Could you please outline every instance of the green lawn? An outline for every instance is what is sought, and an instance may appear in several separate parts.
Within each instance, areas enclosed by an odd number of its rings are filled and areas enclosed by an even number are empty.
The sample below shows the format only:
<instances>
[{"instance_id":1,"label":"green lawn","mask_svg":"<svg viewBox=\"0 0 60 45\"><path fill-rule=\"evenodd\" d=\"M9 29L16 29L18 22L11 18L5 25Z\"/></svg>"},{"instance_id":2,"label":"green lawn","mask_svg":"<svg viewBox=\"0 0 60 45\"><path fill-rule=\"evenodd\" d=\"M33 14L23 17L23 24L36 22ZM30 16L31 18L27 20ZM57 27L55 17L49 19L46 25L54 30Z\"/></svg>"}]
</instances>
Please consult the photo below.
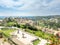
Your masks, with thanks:
<instances>
[{"instance_id":1,"label":"green lawn","mask_svg":"<svg viewBox=\"0 0 60 45\"><path fill-rule=\"evenodd\" d=\"M10 29L5 29L4 31L4 29L0 31L1 33L2 31L5 35L10 36L10 33L14 32L16 30Z\"/></svg>"},{"instance_id":2,"label":"green lawn","mask_svg":"<svg viewBox=\"0 0 60 45\"><path fill-rule=\"evenodd\" d=\"M50 45L48 42L46 45Z\"/></svg>"},{"instance_id":3,"label":"green lawn","mask_svg":"<svg viewBox=\"0 0 60 45\"><path fill-rule=\"evenodd\" d=\"M15 30L6 30L2 32L8 36L10 36L10 33L14 31Z\"/></svg>"},{"instance_id":4,"label":"green lawn","mask_svg":"<svg viewBox=\"0 0 60 45\"><path fill-rule=\"evenodd\" d=\"M54 36L51 34L45 33L39 30L40 31L36 31L30 30L29 29L25 31L35 35L44 39L50 39L50 36Z\"/></svg>"},{"instance_id":5,"label":"green lawn","mask_svg":"<svg viewBox=\"0 0 60 45\"><path fill-rule=\"evenodd\" d=\"M40 31L35 31L35 35L40 37L44 39L51 38L49 37L53 35Z\"/></svg>"},{"instance_id":6,"label":"green lawn","mask_svg":"<svg viewBox=\"0 0 60 45\"><path fill-rule=\"evenodd\" d=\"M35 40L34 42L33 40L33 45L39 45L37 44L41 41L39 40Z\"/></svg>"}]
</instances>

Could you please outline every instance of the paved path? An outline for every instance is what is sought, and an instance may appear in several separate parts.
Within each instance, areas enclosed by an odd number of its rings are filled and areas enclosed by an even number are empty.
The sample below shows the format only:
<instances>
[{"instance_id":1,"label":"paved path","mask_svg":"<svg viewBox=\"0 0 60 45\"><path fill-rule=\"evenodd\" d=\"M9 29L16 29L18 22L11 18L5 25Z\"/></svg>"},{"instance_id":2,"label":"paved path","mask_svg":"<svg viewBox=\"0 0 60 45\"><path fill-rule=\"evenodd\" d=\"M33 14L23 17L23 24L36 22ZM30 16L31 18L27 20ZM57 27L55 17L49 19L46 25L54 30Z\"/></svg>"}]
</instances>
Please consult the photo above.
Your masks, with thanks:
<instances>
[{"instance_id":1,"label":"paved path","mask_svg":"<svg viewBox=\"0 0 60 45\"><path fill-rule=\"evenodd\" d=\"M25 44L15 38L12 38L12 39L16 44L21 45L25 45Z\"/></svg>"},{"instance_id":2,"label":"paved path","mask_svg":"<svg viewBox=\"0 0 60 45\"><path fill-rule=\"evenodd\" d=\"M35 36L32 36L33 35L28 34L25 32L19 30L19 33L17 33L18 31L15 31L15 33L14 34L17 35L17 40L18 40L22 42L27 45L27 44L31 44L32 45L31 43L33 40L37 39ZM24 33L24 36L23 36ZM24 37L24 38L23 37Z\"/></svg>"},{"instance_id":3,"label":"paved path","mask_svg":"<svg viewBox=\"0 0 60 45\"><path fill-rule=\"evenodd\" d=\"M38 45L46 45L47 41L47 40L42 39Z\"/></svg>"}]
</instances>

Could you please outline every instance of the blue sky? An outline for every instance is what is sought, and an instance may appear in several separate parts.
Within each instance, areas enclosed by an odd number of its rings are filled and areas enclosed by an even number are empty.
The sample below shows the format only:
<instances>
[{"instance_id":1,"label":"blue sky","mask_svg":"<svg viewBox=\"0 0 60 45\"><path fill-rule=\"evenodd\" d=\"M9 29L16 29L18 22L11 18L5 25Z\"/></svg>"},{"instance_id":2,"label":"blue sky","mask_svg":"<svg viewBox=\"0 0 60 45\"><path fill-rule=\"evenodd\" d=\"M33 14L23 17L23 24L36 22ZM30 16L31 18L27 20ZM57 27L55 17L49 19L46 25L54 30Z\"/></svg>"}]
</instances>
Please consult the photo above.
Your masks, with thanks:
<instances>
[{"instance_id":1,"label":"blue sky","mask_svg":"<svg viewBox=\"0 0 60 45\"><path fill-rule=\"evenodd\" d=\"M40 16L53 15L60 15L60 0L0 0L0 16Z\"/></svg>"}]
</instances>

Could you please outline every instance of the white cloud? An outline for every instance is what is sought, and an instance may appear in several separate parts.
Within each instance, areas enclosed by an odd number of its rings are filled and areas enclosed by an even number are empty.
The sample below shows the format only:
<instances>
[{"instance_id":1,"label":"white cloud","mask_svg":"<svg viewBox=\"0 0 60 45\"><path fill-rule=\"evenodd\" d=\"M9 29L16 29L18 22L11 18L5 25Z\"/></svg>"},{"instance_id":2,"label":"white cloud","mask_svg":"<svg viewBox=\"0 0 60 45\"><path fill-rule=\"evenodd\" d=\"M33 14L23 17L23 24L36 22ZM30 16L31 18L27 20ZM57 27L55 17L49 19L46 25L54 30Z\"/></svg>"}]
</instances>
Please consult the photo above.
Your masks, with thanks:
<instances>
[{"instance_id":1,"label":"white cloud","mask_svg":"<svg viewBox=\"0 0 60 45\"><path fill-rule=\"evenodd\" d=\"M7 8L14 8L19 10L29 9L36 5L33 5L34 4L37 2L35 0L20 0L16 2L12 0L0 0L0 6L2 6L2 7L7 7ZM33 6L32 5L33 5Z\"/></svg>"},{"instance_id":2,"label":"white cloud","mask_svg":"<svg viewBox=\"0 0 60 45\"><path fill-rule=\"evenodd\" d=\"M8 8L10 7L11 9L13 6L20 5L23 3L19 1L20 2L14 2L11 0L0 0L0 6L4 6Z\"/></svg>"},{"instance_id":3,"label":"white cloud","mask_svg":"<svg viewBox=\"0 0 60 45\"><path fill-rule=\"evenodd\" d=\"M37 9L42 7L46 8L47 7L51 7L56 6L59 2L60 4L60 0L51 0L48 4L48 0L20 0L16 1L12 0L0 0L0 6L8 8L12 8L15 9L20 10L33 9Z\"/></svg>"},{"instance_id":4,"label":"white cloud","mask_svg":"<svg viewBox=\"0 0 60 45\"><path fill-rule=\"evenodd\" d=\"M0 0L0 6L7 8L9 8L17 10L29 10L30 12L31 13L38 14L36 13L41 14L46 13L46 14L50 13L50 14L54 13L58 14L60 11L59 10L60 8L59 3L60 5L60 0L20 0L16 1L12 0ZM19 14L21 13L17 13L15 14ZM59 12L58 13L58 11L59 11ZM24 12L24 14L25 14L25 13ZM13 15L14 15L14 14L13 13Z\"/></svg>"}]
</instances>

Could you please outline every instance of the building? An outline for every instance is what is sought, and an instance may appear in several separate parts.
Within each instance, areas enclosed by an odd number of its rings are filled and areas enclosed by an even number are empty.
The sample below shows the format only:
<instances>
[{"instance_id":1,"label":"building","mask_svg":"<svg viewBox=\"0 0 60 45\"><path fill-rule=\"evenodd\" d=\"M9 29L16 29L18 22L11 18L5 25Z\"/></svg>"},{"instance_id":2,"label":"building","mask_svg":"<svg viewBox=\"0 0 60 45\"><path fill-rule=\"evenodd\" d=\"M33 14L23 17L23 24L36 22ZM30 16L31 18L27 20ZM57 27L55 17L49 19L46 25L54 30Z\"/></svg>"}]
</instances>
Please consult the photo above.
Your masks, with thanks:
<instances>
[{"instance_id":1,"label":"building","mask_svg":"<svg viewBox=\"0 0 60 45\"><path fill-rule=\"evenodd\" d=\"M60 39L60 32L59 32L55 34L57 35L56 36Z\"/></svg>"}]
</instances>

